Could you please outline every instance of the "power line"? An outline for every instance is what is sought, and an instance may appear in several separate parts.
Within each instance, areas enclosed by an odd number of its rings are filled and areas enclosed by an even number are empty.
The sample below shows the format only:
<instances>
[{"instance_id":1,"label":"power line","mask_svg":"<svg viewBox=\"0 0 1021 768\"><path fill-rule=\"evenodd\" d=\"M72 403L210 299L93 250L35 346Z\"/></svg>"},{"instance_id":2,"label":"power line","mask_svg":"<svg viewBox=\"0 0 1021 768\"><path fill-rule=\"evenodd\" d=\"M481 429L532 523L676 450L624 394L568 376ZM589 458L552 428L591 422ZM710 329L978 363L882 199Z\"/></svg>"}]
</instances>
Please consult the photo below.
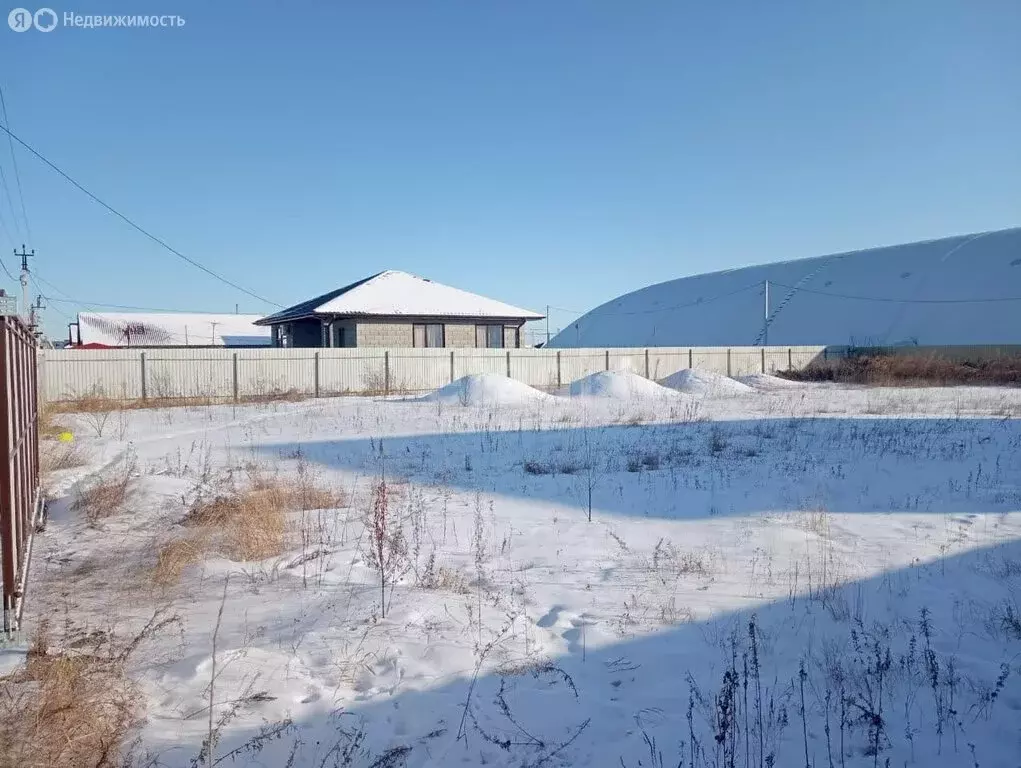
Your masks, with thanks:
<instances>
[{"instance_id":1,"label":"power line","mask_svg":"<svg viewBox=\"0 0 1021 768\"><path fill-rule=\"evenodd\" d=\"M162 308L125 305L97 302L76 299L69 297L62 299L47 295L44 297L53 302L57 302L63 304L75 304L88 307L97 307L138 311L164 312L168 313L187 314L236 314L228 312L212 312L193 310L186 310ZM40 279L40 282L47 282Z\"/></svg>"},{"instance_id":2,"label":"power line","mask_svg":"<svg viewBox=\"0 0 1021 768\"><path fill-rule=\"evenodd\" d=\"M265 298L228 279L197 261L185 255L145 229L95 195L15 134L5 125L0 127L12 139L49 167L95 202L139 232L174 255L223 283L249 296L269 305L282 308L282 305Z\"/></svg>"},{"instance_id":3,"label":"power line","mask_svg":"<svg viewBox=\"0 0 1021 768\"><path fill-rule=\"evenodd\" d=\"M643 310L638 310L622 312L602 312L595 310L588 313L588 317L600 317L629 316L659 313L703 305L739 294L762 286L762 282L758 281L741 288L707 298L702 298L695 301L674 305ZM550 307L561 311L574 312L562 308Z\"/></svg>"},{"instance_id":4,"label":"power line","mask_svg":"<svg viewBox=\"0 0 1021 768\"><path fill-rule=\"evenodd\" d=\"M17 283L18 281L10 271L6 265L6 263L0 258L0 266L7 275L13 282Z\"/></svg>"},{"instance_id":5,"label":"power line","mask_svg":"<svg viewBox=\"0 0 1021 768\"><path fill-rule=\"evenodd\" d=\"M776 285L801 292L851 300L886 303L909 304L976 304L1021 301L1021 297L1003 297L968 299L904 299L889 297L875 297L837 293L804 288L797 288L772 281Z\"/></svg>"},{"instance_id":6,"label":"power line","mask_svg":"<svg viewBox=\"0 0 1021 768\"><path fill-rule=\"evenodd\" d=\"M23 194L19 171L13 144L10 133L8 131L8 142L16 184L18 192L25 228L29 242L33 241ZM2 85L0 85L0 115L2 115L3 123L5 127L9 128L9 121Z\"/></svg>"}]
</instances>

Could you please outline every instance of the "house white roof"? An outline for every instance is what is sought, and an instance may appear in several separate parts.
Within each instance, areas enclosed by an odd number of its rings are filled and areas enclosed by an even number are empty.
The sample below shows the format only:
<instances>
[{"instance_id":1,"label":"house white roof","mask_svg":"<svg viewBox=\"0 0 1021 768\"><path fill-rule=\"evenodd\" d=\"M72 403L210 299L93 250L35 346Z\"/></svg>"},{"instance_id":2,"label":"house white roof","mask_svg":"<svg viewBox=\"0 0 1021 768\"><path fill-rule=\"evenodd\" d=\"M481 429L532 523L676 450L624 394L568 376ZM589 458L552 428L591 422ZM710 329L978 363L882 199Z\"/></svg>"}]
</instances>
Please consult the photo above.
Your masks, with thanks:
<instances>
[{"instance_id":1,"label":"house white roof","mask_svg":"<svg viewBox=\"0 0 1021 768\"><path fill-rule=\"evenodd\" d=\"M289 308L263 319L261 323L268 324L317 315L439 317L502 318L532 320L544 317L536 313L401 271L388 270L365 279Z\"/></svg>"},{"instance_id":2,"label":"house white roof","mask_svg":"<svg viewBox=\"0 0 1021 768\"><path fill-rule=\"evenodd\" d=\"M100 344L119 347L134 346L268 346L271 342L269 329L254 325L260 315L176 313L101 313L83 312L78 315L81 344Z\"/></svg>"}]
</instances>

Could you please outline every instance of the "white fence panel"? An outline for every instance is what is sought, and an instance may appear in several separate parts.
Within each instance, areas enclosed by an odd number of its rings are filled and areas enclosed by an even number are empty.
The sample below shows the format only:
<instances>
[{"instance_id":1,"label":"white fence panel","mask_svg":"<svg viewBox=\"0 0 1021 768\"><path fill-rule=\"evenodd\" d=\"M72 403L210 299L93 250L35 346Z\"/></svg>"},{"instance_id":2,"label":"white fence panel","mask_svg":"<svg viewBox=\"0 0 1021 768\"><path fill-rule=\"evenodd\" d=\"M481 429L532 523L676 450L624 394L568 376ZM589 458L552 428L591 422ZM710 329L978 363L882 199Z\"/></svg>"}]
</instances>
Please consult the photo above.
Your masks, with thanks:
<instances>
[{"instance_id":1,"label":"white fence panel","mask_svg":"<svg viewBox=\"0 0 1021 768\"><path fill-rule=\"evenodd\" d=\"M240 398L293 394L312 395L315 389L315 362L316 358L314 349L273 349L269 350L238 350L238 369L237 378Z\"/></svg>"},{"instance_id":2,"label":"white fence panel","mask_svg":"<svg viewBox=\"0 0 1021 768\"><path fill-rule=\"evenodd\" d=\"M41 350L39 359L44 368L40 381L45 388L41 394L45 401L73 400L93 395L98 397L116 399L134 399L142 397L140 354L138 350Z\"/></svg>"},{"instance_id":3,"label":"white fence panel","mask_svg":"<svg viewBox=\"0 0 1021 768\"><path fill-rule=\"evenodd\" d=\"M470 349L447 350L448 359L453 353L453 368L448 380L455 380L468 375L487 374L508 375L507 350L497 349ZM516 353L520 350L511 350Z\"/></svg>"},{"instance_id":4,"label":"white fence panel","mask_svg":"<svg viewBox=\"0 0 1021 768\"><path fill-rule=\"evenodd\" d=\"M652 348L648 349L649 357L649 378L656 381L660 381L678 371L690 367L690 350L686 348L682 349Z\"/></svg>"},{"instance_id":5,"label":"white fence panel","mask_svg":"<svg viewBox=\"0 0 1021 768\"><path fill-rule=\"evenodd\" d=\"M431 391L465 375L487 373L510 376L538 388L552 390L602 370L627 370L658 381L681 369L693 367L733 376L805 367L826 354L824 347L759 347L701 348L523 349L186 349L162 348L103 350L40 350L40 395L47 401L72 400L90 396L120 399L159 399L176 398L243 399L289 394L312 395Z\"/></svg>"},{"instance_id":6,"label":"white fence panel","mask_svg":"<svg viewBox=\"0 0 1021 768\"><path fill-rule=\"evenodd\" d=\"M228 349L168 349L152 348L144 351L144 367L139 359L139 369L145 368L145 396L151 398L201 398L212 399L232 397L232 353ZM142 352L136 352L136 357L141 358Z\"/></svg>"},{"instance_id":7,"label":"white fence panel","mask_svg":"<svg viewBox=\"0 0 1021 768\"><path fill-rule=\"evenodd\" d=\"M563 349L561 356L561 382L565 385L596 372L606 370L606 350L590 349Z\"/></svg>"},{"instance_id":8,"label":"white fence panel","mask_svg":"<svg viewBox=\"0 0 1021 768\"><path fill-rule=\"evenodd\" d=\"M561 382L558 373L558 362L556 350L548 350L522 349L513 351L511 362L511 377L523 382L533 387L547 391L553 391L566 382Z\"/></svg>"},{"instance_id":9,"label":"white fence panel","mask_svg":"<svg viewBox=\"0 0 1021 768\"><path fill-rule=\"evenodd\" d=\"M319 349L319 380L320 394L371 393L383 393L386 388L386 356L383 350L347 349Z\"/></svg>"},{"instance_id":10,"label":"white fence panel","mask_svg":"<svg viewBox=\"0 0 1021 768\"><path fill-rule=\"evenodd\" d=\"M433 390L450 383L450 349L398 349L389 351L389 391L394 392L420 392Z\"/></svg>"}]
</instances>

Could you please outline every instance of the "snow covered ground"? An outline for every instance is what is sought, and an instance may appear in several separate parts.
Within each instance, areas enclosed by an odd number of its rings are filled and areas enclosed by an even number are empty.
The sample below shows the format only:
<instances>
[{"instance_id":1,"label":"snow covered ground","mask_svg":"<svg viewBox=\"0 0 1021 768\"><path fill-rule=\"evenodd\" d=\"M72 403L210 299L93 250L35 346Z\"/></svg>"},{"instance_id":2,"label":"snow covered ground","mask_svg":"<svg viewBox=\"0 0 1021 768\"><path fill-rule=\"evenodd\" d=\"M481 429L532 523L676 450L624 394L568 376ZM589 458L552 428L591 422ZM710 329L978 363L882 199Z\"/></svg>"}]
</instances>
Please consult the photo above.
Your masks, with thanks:
<instances>
[{"instance_id":1,"label":"snow covered ground","mask_svg":"<svg viewBox=\"0 0 1021 768\"><path fill-rule=\"evenodd\" d=\"M186 408L64 418L88 453L88 465L55 473L47 481L55 500L33 564L27 631L47 617L66 639L100 630L130 637L162 604L181 619L132 656L130 672L146 696L137 754L161 766L191 766L213 724L219 740L204 764L406 766L999 766L1017 768L1021 749L1021 391L1001 389L860 389L821 385L785 386L759 376L745 391L715 386L667 398L604 381L595 397L539 397L497 381L466 382L429 400L349 398L239 407ZM230 474L240 484L255 465L291 478L299 473L344 494L344 507L294 514L286 553L255 563L208 557L185 571L178 586L157 589L147 575L196 497ZM381 475L390 483L389 502L407 545L406 567L383 607L365 525ZM127 462L135 478L126 511L91 526L70 507L76 483Z\"/></svg>"}]
</instances>

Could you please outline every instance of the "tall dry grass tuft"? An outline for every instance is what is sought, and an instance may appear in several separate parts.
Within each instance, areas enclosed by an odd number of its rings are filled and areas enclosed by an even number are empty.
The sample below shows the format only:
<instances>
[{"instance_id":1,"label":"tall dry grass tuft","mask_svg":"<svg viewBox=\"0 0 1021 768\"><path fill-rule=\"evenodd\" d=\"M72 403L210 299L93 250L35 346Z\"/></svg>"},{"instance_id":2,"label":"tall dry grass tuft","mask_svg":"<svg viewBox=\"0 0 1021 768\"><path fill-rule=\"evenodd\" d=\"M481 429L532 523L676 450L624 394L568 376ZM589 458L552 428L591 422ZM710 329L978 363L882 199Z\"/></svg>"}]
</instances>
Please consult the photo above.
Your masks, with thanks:
<instances>
[{"instance_id":1,"label":"tall dry grass tuft","mask_svg":"<svg viewBox=\"0 0 1021 768\"><path fill-rule=\"evenodd\" d=\"M122 749L128 735L143 715L140 693L125 674L127 660L146 640L159 634L179 619L158 608L149 621L134 638L116 645L106 635L88 647L67 652L53 647L46 622L42 623L34 636L23 669L0 679L0 768L111 768L122 764Z\"/></svg>"},{"instance_id":2,"label":"tall dry grass tuft","mask_svg":"<svg viewBox=\"0 0 1021 768\"><path fill-rule=\"evenodd\" d=\"M91 461L92 455L86 446L77 441L62 443L51 440L41 440L40 445L40 467L43 473L75 468L84 466Z\"/></svg>"},{"instance_id":3,"label":"tall dry grass tuft","mask_svg":"<svg viewBox=\"0 0 1021 768\"><path fill-rule=\"evenodd\" d=\"M135 471L134 458L129 456L114 466L104 471L90 481L78 487L73 504L74 511L83 514L87 522L94 526L103 520L124 511L132 496Z\"/></svg>"},{"instance_id":4,"label":"tall dry grass tuft","mask_svg":"<svg viewBox=\"0 0 1021 768\"><path fill-rule=\"evenodd\" d=\"M202 560L207 554L215 553L235 561L258 561L283 554L289 546L290 514L315 509L332 509L343 505L344 499L340 493L319 485L309 473L301 472L295 480L248 467L248 486L241 490L229 484L215 495L197 500L191 507L183 520L180 534L159 549L152 573L153 584L164 587L176 584L188 567Z\"/></svg>"}]
</instances>

